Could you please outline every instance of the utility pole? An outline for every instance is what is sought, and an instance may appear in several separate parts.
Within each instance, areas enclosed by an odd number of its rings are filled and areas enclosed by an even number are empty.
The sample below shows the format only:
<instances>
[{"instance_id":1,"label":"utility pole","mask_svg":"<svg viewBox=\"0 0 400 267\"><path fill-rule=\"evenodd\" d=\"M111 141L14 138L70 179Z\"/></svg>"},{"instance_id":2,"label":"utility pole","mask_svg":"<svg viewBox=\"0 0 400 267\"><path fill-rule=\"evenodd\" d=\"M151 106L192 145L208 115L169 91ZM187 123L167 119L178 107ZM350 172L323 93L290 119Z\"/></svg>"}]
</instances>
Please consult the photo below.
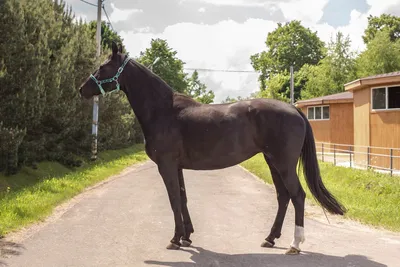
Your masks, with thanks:
<instances>
[{"instance_id":1,"label":"utility pole","mask_svg":"<svg viewBox=\"0 0 400 267\"><path fill-rule=\"evenodd\" d=\"M294 102L294 83L293 70L293 66L290 66L290 102L293 106Z\"/></svg>"},{"instance_id":2,"label":"utility pole","mask_svg":"<svg viewBox=\"0 0 400 267\"><path fill-rule=\"evenodd\" d=\"M94 96L93 101L93 112L92 133L92 155L91 159L96 161L97 157L97 146L98 124L98 120L99 100L99 96ZM97 61L96 61L98 66L100 65L101 45L101 16L102 0L98 0L97 7L97 29L96 33L97 51L96 55L97 57Z\"/></svg>"}]
</instances>

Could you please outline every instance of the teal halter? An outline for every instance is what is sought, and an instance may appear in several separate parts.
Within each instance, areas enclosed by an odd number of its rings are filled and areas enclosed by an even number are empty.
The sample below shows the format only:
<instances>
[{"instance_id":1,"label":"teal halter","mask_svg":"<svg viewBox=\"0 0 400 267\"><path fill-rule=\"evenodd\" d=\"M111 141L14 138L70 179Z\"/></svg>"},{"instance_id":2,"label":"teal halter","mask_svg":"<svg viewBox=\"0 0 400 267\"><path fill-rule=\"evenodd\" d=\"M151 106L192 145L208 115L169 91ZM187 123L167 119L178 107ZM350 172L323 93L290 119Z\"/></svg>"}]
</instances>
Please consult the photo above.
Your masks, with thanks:
<instances>
[{"instance_id":1,"label":"teal halter","mask_svg":"<svg viewBox=\"0 0 400 267\"><path fill-rule=\"evenodd\" d=\"M120 85L118 81L118 79L121 73L123 72L124 68L130 59L129 55L127 54L125 59L122 65L118 70L114 77L106 79L100 81L96 79L91 73L90 78L95 81L98 86L101 93L104 96L113 92L116 92L120 90ZM106 93L102 87L102 84L114 82L115 81L116 83L116 89L112 90Z\"/></svg>"}]
</instances>

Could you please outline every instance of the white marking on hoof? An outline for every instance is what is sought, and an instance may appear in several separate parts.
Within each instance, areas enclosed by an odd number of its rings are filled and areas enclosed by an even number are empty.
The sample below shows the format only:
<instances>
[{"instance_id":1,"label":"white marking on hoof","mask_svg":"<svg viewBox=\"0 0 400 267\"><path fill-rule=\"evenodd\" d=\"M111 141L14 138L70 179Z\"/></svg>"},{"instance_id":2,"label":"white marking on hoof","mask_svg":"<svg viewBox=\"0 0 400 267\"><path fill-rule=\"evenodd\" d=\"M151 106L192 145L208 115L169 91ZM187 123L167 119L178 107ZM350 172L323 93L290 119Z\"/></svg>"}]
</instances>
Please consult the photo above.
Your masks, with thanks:
<instances>
[{"instance_id":1,"label":"white marking on hoof","mask_svg":"<svg viewBox=\"0 0 400 267\"><path fill-rule=\"evenodd\" d=\"M299 244L304 242L305 241L304 228L300 226L295 225L295 228L294 237L290 246L292 247L290 248L294 248L300 251Z\"/></svg>"},{"instance_id":2,"label":"white marking on hoof","mask_svg":"<svg viewBox=\"0 0 400 267\"><path fill-rule=\"evenodd\" d=\"M300 251L302 250L292 247L291 247L284 253L287 255L296 255L300 254Z\"/></svg>"}]
</instances>

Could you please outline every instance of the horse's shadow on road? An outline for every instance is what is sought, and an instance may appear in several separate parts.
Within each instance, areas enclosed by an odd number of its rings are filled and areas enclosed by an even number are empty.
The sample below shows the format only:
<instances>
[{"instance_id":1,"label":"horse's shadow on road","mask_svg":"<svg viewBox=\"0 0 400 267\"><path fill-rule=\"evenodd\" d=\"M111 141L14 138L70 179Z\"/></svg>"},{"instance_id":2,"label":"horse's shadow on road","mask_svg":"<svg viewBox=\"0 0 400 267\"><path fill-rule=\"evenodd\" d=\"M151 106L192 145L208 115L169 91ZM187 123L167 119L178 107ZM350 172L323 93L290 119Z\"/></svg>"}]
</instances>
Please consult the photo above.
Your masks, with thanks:
<instances>
[{"instance_id":1,"label":"horse's shadow on road","mask_svg":"<svg viewBox=\"0 0 400 267\"><path fill-rule=\"evenodd\" d=\"M319 266L323 267L327 266L332 267L388 267L386 265L370 260L365 256L359 255L348 255L344 257L326 255L318 253L306 252L302 251L301 255L285 255L283 252L279 254L272 254L268 253L262 254L229 254L213 252L199 247L193 246L189 248L182 248L181 250L192 254L190 258L193 262L173 262L149 260L145 261L145 263L151 265L175 267L190 267L194 266L209 267L261 267L284 266L309 267Z\"/></svg>"},{"instance_id":2,"label":"horse's shadow on road","mask_svg":"<svg viewBox=\"0 0 400 267\"><path fill-rule=\"evenodd\" d=\"M0 266L7 266L7 264L1 260L3 258L8 257L14 255L19 255L21 254L21 250L25 248L20 244L8 241L6 241L0 238L0 261Z\"/></svg>"}]
</instances>

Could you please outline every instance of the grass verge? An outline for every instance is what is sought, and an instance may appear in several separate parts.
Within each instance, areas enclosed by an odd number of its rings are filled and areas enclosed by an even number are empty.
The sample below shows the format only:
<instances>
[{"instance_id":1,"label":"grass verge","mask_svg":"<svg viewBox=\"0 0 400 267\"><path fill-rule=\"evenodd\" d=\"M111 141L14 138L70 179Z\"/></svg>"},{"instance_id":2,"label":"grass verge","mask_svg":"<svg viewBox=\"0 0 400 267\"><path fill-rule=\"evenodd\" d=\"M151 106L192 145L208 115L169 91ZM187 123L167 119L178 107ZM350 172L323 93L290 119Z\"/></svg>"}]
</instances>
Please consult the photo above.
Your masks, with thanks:
<instances>
[{"instance_id":1,"label":"grass verge","mask_svg":"<svg viewBox=\"0 0 400 267\"><path fill-rule=\"evenodd\" d=\"M111 176L117 174L130 165L146 160L147 156L144 151L143 144L124 149L100 152L96 162L86 162L81 168L69 169L64 166L54 162L44 162L40 163L37 170L29 168L24 168L16 175L7 177L0 174L0 236L19 229L31 223L45 219L54 210L52 209L64 201L73 197L81 192L86 188Z\"/></svg>"},{"instance_id":2,"label":"grass verge","mask_svg":"<svg viewBox=\"0 0 400 267\"><path fill-rule=\"evenodd\" d=\"M383 174L372 171L360 170L343 167L335 166L330 163L319 162L322 178L325 185L330 192L346 207L348 211L345 217L355 220L368 225L382 227L388 230L395 231L400 231L400 214L399 210L400 204L400 177ZM268 183L273 184L272 179L268 167L261 153L252 158L240 164L248 170ZM307 194L307 198L311 203L316 205L316 202L312 196L307 186L302 173L299 176L303 188Z\"/></svg>"}]
</instances>

